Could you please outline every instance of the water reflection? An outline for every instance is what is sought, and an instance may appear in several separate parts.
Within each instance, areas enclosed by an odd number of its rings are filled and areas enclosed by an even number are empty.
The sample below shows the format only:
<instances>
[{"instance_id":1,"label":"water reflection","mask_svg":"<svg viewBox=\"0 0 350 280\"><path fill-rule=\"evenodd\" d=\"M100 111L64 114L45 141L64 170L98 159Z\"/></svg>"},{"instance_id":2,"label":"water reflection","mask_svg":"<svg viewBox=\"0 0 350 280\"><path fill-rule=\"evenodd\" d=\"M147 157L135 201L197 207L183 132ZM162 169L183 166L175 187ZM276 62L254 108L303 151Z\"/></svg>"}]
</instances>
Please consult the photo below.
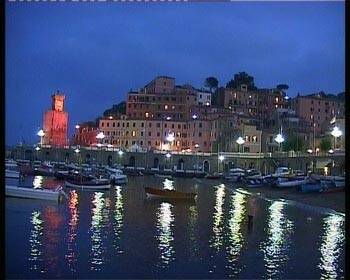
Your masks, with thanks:
<instances>
[{"instance_id":1,"label":"water reflection","mask_svg":"<svg viewBox=\"0 0 350 280\"><path fill-rule=\"evenodd\" d=\"M176 258L174 256L175 252L173 246L173 241L174 239L172 229L174 225L174 216L172 212L173 205L167 202L162 202L157 212L157 239L159 243L158 246L160 253L161 259L160 266L165 267L172 261Z\"/></svg>"},{"instance_id":2,"label":"water reflection","mask_svg":"<svg viewBox=\"0 0 350 280\"><path fill-rule=\"evenodd\" d=\"M229 215L228 228L228 244L227 248L228 258L228 267L235 276L238 272L239 274L240 268L235 264L240 254L243 244L244 240L242 230L242 224L244 220L246 213L246 195L239 193L235 193L231 198L231 202ZM231 278L233 275L230 275Z\"/></svg>"},{"instance_id":3,"label":"water reflection","mask_svg":"<svg viewBox=\"0 0 350 280\"><path fill-rule=\"evenodd\" d=\"M120 247L119 243L122 232L123 222L123 199L120 186L116 186L115 189L116 194L115 195L115 206L114 219L113 228L116 238L113 244L118 253L123 253L123 252L120 248Z\"/></svg>"},{"instance_id":4,"label":"water reflection","mask_svg":"<svg viewBox=\"0 0 350 280\"><path fill-rule=\"evenodd\" d=\"M29 264L30 270L37 271L38 271L42 273L44 272L43 267L43 248L42 244L43 226L43 222L40 211L33 211L31 216L31 220L30 221L33 226L32 230L30 232L29 242L30 246Z\"/></svg>"},{"instance_id":5,"label":"water reflection","mask_svg":"<svg viewBox=\"0 0 350 280\"><path fill-rule=\"evenodd\" d=\"M343 249L345 237L344 232L344 218L338 215L332 215L324 218L324 233L322 237L322 243L320 248L321 256L319 267L321 270L321 279L334 279L339 278L338 273L337 275L339 256L340 258L342 247Z\"/></svg>"},{"instance_id":6,"label":"water reflection","mask_svg":"<svg viewBox=\"0 0 350 280\"><path fill-rule=\"evenodd\" d=\"M288 258L288 251L290 244L290 236L293 230L293 224L287 217L284 212L284 203L279 201L274 201L269 208L269 213L267 231L267 241L263 242L261 246L261 250L263 251L264 255L265 266L267 271L267 278L271 279L277 278L280 272L282 265L287 262Z\"/></svg>"},{"instance_id":7,"label":"water reflection","mask_svg":"<svg viewBox=\"0 0 350 280\"><path fill-rule=\"evenodd\" d=\"M173 180L165 179L163 182L164 189L173 190L174 190L174 182Z\"/></svg>"},{"instance_id":8,"label":"water reflection","mask_svg":"<svg viewBox=\"0 0 350 280\"><path fill-rule=\"evenodd\" d=\"M43 176L35 176L33 180L33 188L37 189L38 188L42 188L43 184L44 178Z\"/></svg>"},{"instance_id":9,"label":"water reflection","mask_svg":"<svg viewBox=\"0 0 350 280\"><path fill-rule=\"evenodd\" d=\"M96 271L101 270L101 267L104 262L103 246L102 241L103 214L103 210L105 203L104 193L100 192L95 192L93 196L92 204L93 204L92 212L91 231L92 232L91 239L91 252L90 265L90 269Z\"/></svg>"},{"instance_id":10,"label":"water reflection","mask_svg":"<svg viewBox=\"0 0 350 280\"><path fill-rule=\"evenodd\" d=\"M48 272L57 272L57 270L59 259L59 246L60 228L62 224L63 220L62 216L59 213L56 207L49 206L44 209L43 214L43 219L45 227L44 228L43 238L44 252L45 270Z\"/></svg>"},{"instance_id":11,"label":"water reflection","mask_svg":"<svg viewBox=\"0 0 350 280\"><path fill-rule=\"evenodd\" d=\"M221 185L217 187L215 194L216 196L216 200L214 208L213 221L213 234L212 238L210 242L211 244L210 246L216 249L217 250L219 250L223 243L223 235L222 237L223 229L223 208L225 193L225 187L222 183Z\"/></svg>"},{"instance_id":12,"label":"water reflection","mask_svg":"<svg viewBox=\"0 0 350 280\"><path fill-rule=\"evenodd\" d=\"M196 258L196 255L198 251L198 247L197 243L196 232L197 223L198 215L197 206L195 205L193 205L189 207L189 224L188 224L190 240L190 257L192 258Z\"/></svg>"},{"instance_id":13,"label":"water reflection","mask_svg":"<svg viewBox=\"0 0 350 280\"><path fill-rule=\"evenodd\" d=\"M76 271L76 267L77 255L78 255L76 245L77 231L77 227L79 218L78 207L78 194L76 190L75 190L70 191L70 192L68 204L70 217L68 225L69 225L68 234L68 248L66 256L70 270L74 272Z\"/></svg>"}]
</instances>

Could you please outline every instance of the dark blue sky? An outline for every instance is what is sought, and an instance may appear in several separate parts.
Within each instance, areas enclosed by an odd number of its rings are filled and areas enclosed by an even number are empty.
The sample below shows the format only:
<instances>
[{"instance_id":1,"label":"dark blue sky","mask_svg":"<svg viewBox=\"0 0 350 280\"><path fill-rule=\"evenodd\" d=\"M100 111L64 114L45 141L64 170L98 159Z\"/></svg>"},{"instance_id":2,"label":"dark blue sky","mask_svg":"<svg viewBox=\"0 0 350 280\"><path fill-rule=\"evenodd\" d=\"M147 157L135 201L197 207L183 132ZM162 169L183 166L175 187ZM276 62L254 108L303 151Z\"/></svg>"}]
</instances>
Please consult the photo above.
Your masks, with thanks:
<instances>
[{"instance_id":1,"label":"dark blue sky","mask_svg":"<svg viewBox=\"0 0 350 280\"><path fill-rule=\"evenodd\" d=\"M224 85L238 71L245 71L254 76L257 87L273 87L280 83L286 83L290 86L289 93L292 97L298 92L303 94L322 90L331 93L345 91L345 61L344 3L319 2L259 3L208 3L202 4L176 3L117 3L113 4L89 3L6 3L6 104L6 144L15 144L23 137L27 143L38 142L36 132L42 124L43 113L51 106L50 96L56 89L66 93L66 109L69 113L69 130L71 135L76 122L94 119L113 104L123 101L128 90L142 87L157 75L175 76L177 84L190 83L197 87L201 87L205 78L212 75L218 78L220 85Z\"/></svg>"}]
</instances>

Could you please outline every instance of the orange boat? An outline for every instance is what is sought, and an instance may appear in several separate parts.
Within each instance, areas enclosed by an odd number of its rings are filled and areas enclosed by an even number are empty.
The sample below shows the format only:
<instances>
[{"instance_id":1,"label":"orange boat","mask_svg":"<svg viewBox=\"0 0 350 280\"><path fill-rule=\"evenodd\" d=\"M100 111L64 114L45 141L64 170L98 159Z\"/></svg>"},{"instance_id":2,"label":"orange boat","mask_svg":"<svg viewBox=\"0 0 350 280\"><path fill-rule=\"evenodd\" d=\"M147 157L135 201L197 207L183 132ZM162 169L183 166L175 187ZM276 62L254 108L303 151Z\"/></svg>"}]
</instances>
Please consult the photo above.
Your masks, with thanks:
<instances>
[{"instance_id":1,"label":"orange boat","mask_svg":"<svg viewBox=\"0 0 350 280\"><path fill-rule=\"evenodd\" d=\"M164 198L179 199L195 199L195 198L197 194L195 193L191 193L181 192L173 190L163 189L158 189L147 187L145 187L145 191L148 197Z\"/></svg>"}]
</instances>

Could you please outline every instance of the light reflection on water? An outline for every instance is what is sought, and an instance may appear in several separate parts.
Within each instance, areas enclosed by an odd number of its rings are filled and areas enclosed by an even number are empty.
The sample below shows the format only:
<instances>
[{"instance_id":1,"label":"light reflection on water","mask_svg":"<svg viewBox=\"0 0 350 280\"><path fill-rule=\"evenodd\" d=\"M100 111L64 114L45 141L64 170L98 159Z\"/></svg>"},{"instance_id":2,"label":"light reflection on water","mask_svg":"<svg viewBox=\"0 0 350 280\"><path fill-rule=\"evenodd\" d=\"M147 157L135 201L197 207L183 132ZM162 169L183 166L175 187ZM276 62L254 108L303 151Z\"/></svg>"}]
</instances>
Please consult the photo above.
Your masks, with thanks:
<instances>
[{"instance_id":1,"label":"light reflection on water","mask_svg":"<svg viewBox=\"0 0 350 280\"><path fill-rule=\"evenodd\" d=\"M319 266L321 270L321 279L336 279L340 277L337 273L338 267L338 262L342 249L342 245L345 241L344 228L344 217L336 215L332 215L325 218L323 222L324 233L322 237L322 241L320 249L321 255Z\"/></svg>"},{"instance_id":2,"label":"light reflection on water","mask_svg":"<svg viewBox=\"0 0 350 280\"><path fill-rule=\"evenodd\" d=\"M29 260L30 270L35 271L42 272L40 273L44 272L43 267L43 248L42 244L43 226L43 222L40 211L33 211L31 216L31 220L30 221L33 227L30 232L29 242L30 246L30 254L28 260Z\"/></svg>"},{"instance_id":3,"label":"light reflection on water","mask_svg":"<svg viewBox=\"0 0 350 280\"><path fill-rule=\"evenodd\" d=\"M282 267L289 259L288 254L290 243L290 237L293 231L293 222L289 220L284 212L285 208L285 203L280 201L276 201L271 204L268 210L267 240L262 243L260 249L263 251L264 255L265 266L267 274L267 278L272 279L278 278L279 274L281 273Z\"/></svg>"},{"instance_id":4,"label":"light reflection on water","mask_svg":"<svg viewBox=\"0 0 350 280\"><path fill-rule=\"evenodd\" d=\"M231 273L230 277L232 277L240 272L240 267L235 264L238 259L244 242L244 236L242 232L242 225L246 214L246 210L245 203L246 205L247 196L241 193L237 193L233 195L232 194L231 199L229 216L228 227L228 243L227 250L228 258L227 256L228 262L228 267Z\"/></svg>"},{"instance_id":5,"label":"light reflection on water","mask_svg":"<svg viewBox=\"0 0 350 280\"><path fill-rule=\"evenodd\" d=\"M103 192L95 192L67 189L68 197L62 204L56 205L46 201L37 201L6 198L6 250L8 278L73 278L78 275L96 278L106 278L119 276L127 278L140 278L140 274L150 278L178 278L180 274L184 278L293 278L295 272L298 277L327 279L344 277L344 259L345 227L344 216L317 213L278 201L267 201L234 191L224 185L214 186L210 182L206 181L184 179L162 180L145 177L141 180L158 188L168 187L186 191L193 191L196 185L198 196L194 204L175 201L170 203L163 201L144 203L144 196L140 195L140 182L131 177L128 185ZM44 176L43 185L45 189L47 182L53 186L58 182ZM248 213L255 217L254 224L249 230ZM310 265L297 258L301 254L309 257ZM306 217L311 217L313 222L305 223ZM32 181L26 181L28 186L36 179L32 176ZM138 242L132 242L136 236Z\"/></svg>"},{"instance_id":6,"label":"light reflection on water","mask_svg":"<svg viewBox=\"0 0 350 280\"><path fill-rule=\"evenodd\" d=\"M44 177L39 175L37 176L35 176L33 182L33 188L42 188L44 179Z\"/></svg>"},{"instance_id":7,"label":"light reflection on water","mask_svg":"<svg viewBox=\"0 0 350 280\"><path fill-rule=\"evenodd\" d=\"M170 180L166 178L163 182L164 189L173 190L174 190L174 181L172 180Z\"/></svg>"},{"instance_id":8,"label":"light reflection on water","mask_svg":"<svg viewBox=\"0 0 350 280\"><path fill-rule=\"evenodd\" d=\"M113 228L115 237L113 245L117 252L118 253L123 253L123 252L120 247L120 241L122 233L123 223L123 217L124 213L123 204L123 200L122 191L120 186L116 186L115 189L115 206L114 217Z\"/></svg>"},{"instance_id":9,"label":"light reflection on water","mask_svg":"<svg viewBox=\"0 0 350 280\"><path fill-rule=\"evenodd\" d=\"M160 266L165 267L169 265L169 263L175 259L174 255L175 251L173 246L173 242L174 238L172 229L174 225L174 216L172 212L173 205L167 202L162 202L159 207L156 215L157 217L157 224L156 222L157 232L158 247L160 254L161 259L160 262Z\"/></svg>"},{"instance_id":10,"label":"light reflection on water","mask_svg":"<svg viewBox=\"0 0 350 280\"><path fill-rule=\"evenodd\" d=\"M68 204L69 212L70 217L68 225L69 225L68 232L68 247L66 257L70 270L74 272L76 271L76 265L78 254L76 246L77 233L77 229L79 217L78 208L78 194L76 190L71 190L69 196L69 200Z\"/></svg>"},{"instance_id":11,"label":"light reflection on water","mask_svg":"<svg viewBox=\"0 0 350 280\"><path fill-rule=\"evenodd\" d=\"M104 226L104 218L103 211L105 203L104 193L100 192L95 192L93 196L92 205L92 215L91 226L90 230L92 234L91 235L91 246L90 265L90 269L94 271L99 271L104 263L105 259L103 258L105 257L103 245L102 230Z\"/></svg>"},{"instance_id":12,"label":"light reflection on water","mask_svg":"<svg viewBox=\"0 0 350 280\"><path fill-rule=\"evenodd\" d=\"M222 237L223 229L223 207L225 195L225 186L222 184L216 188L215 195L215 199L216 197L213 216L213 235L210 241L210 246L214 248L217 252L222 247L223 243L223 235Z\"/></svg>"}]
</instances>

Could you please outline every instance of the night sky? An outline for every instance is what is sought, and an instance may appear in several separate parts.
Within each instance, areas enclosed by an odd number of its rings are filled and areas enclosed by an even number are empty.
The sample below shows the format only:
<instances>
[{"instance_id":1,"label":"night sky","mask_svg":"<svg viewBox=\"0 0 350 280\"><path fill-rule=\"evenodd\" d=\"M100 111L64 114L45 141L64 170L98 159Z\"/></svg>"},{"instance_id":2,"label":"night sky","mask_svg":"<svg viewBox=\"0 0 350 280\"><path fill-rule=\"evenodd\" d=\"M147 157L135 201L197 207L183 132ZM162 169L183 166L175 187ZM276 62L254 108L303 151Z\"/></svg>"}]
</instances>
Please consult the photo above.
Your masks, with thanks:
<instances>
[{"instance_id":1,"label":"night sky","mask_svg":"<svg viewBox=\"0 0 350 280\"><path fill-rule=\"evenodd\" d=\"M176 84L188 83L200 88L207 76L217 76L220 85L225 85L238 71L245 71L255 77L255 84L259 87L273 87L283 82L290 86L289 95L305 94L323 90L328 93L338 93L345 90L345 61L344 2L321 2L257 3L117 3L6 3L6 86L6 145L14 145L23 138L25 142L33 144L39 141L36 133L42 124L43 113L51 106L51 94L58 90L66 94L66 109L69 114L69 131L71 135L77 122L93 120L114 104L124 100L128 91L142 87L157 75L168 75L176 78Z\"/></svg>"}]
</instances>

